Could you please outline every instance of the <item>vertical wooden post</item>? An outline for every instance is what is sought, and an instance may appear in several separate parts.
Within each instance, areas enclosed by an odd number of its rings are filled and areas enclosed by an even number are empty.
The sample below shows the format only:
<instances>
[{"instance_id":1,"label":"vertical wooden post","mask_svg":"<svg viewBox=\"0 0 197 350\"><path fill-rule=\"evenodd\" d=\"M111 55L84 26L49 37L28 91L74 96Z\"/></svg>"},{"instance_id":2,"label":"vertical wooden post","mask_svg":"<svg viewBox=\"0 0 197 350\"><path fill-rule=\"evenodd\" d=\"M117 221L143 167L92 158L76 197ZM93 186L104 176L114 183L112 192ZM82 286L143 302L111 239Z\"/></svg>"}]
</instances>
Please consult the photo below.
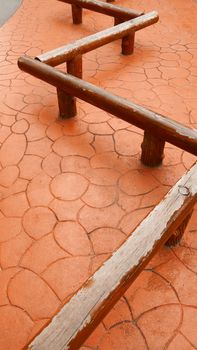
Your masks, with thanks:
<instances>
[{"instance_id":1,"label":"vertical wooden post","mask_svg":"<svg viewBox=\"0 0 197 350\"><path fill-rule=\"evenodd\" d=\"M134 49L135 36L135 32L132 33L122 38L122 45L121 43L122 50L122 54L125 55L129 55L133 53ZM115 16L114 21L114 25L116 25L120 24L124 22L124 20L120 18L116 18Z\"/></svg>"},{"instance_id":2,"label":"vertical wooden post","mask_svg":"<svg viewBox=\"0 0 197 350\"><path fill-rule=\"evenodd\" d=\"M62 90L58 88L57 89L57 93L59 109L59 114L60 118L64 119L68 119L73 117L76 116L77 111L76 108L76 102L75 97L72 96L68 94Z\"/></svg>"},{"instance_id":3,"label":"vertical wooden post","mask_svg":"<svg viewBox=\"0 0 197 350\"><path fill-rule=\"evenodd\" d=\"M58 100L59 108L59 114L62 119L66 119L74 117L77 113L76 102L76 97L69 94L58 88L57 91ZM83 56L79 55L78 56L67 62L67 72L79 78L82 78L82 57Z\"/></svg>"},{"instance_id":4,"label":"vertical wooden post","mask_svg":"<svg viewBox=\"0 0 197 350\"><path fill-rule=\"evenodd\" d=\"M67 62L67 73L68 73L75 76L76 77L80 78L81 80L82 78L82 55L79 55L75 57L74 58Z\"/></svg>"},{"instance_id":5,"label":"vertical wooden post","mask_svg":"<svg viewBox=\"0 0 197 350\"><path fill-rule=\"evenodd\" d=\"M193 212L193 209L186 217L181 224L177 229L175 232L168 240L165 244L166 246L171 247L169 246L174 246L179 243L183 235L188 224Z\"/></svg>"},{"instance_id":6,"label":"vertical wooden post","mask_svg":"<svg viewBox=\"0 0 197 350\"><path fill-rule=\"evenodd\" d=\"M152 134L150 131L149 131L144 130L144 137L143 142L141 146L142 149L141 160L144 165L151 166L156 166L161 164L163 159L163 152L165 144L165 140Z\"/></svg>"},{"instance_id":7,"label":"vertical wooden post","mask_svg":"<svg viewBox=\"0 0 197 350\"><path fill-rule=\"evenodd\" d=\"M73 4L71 5L72 7L72 14L73 24L81 24L82 22L82 7L81 7L77 5Z\"/></svg>"},{"instance_id":8,"label":"vertical wooden post","mask_svg":"<svg viewBox=\"0 0 197 350\"><path fill-rule=\"evenodd\" d=\"M135 36L135 32L134 32L130 34L129 35L122 38L122 54L125 55L129 55L133 53L134 49Z\"/></svg>"}]
</instances>

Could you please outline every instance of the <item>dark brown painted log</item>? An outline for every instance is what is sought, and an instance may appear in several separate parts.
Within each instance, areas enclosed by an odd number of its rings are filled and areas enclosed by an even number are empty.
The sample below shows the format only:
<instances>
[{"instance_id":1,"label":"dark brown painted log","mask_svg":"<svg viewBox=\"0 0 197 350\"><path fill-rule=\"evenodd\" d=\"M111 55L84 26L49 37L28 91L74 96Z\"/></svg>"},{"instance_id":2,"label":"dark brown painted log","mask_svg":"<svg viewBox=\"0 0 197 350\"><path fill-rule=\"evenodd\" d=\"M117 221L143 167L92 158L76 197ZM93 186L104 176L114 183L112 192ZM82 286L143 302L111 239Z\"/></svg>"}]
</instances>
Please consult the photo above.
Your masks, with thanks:
<instances>
[{"instance_id":1,"label":"dark brown painted log","mask_svg":"<svg viewBox=\"0 0 197 350\"><path fill-rule=\"evenodd\" d=\"M59 110L59 117L62 119L68 119L76 116L77 112L76 105L76 97L70 95L60 88L57 88L57 94Z\"/></svg>"},{"instance_id":2,"label":"dark brown painted log","mask_svg":"<svg viewBox=\"0 0 197 350\"><path fill-rule=\"evenodd\" d=\"M195 165L179 181L166 196L145 219L122 245L95 273L67 303L55 317L49 325L34 340L26 349L31 350L77 350L111 309L140 273L153 256L182 222L191 210L197 200L197 188L196 184L197 170L197 165ZM187 186L189 190L189 196L184 196L179 191L179 186Z\"/></svg>"},{"instance_id":3,"label":"dark brown painted log","mask_svg":"<svg viewBox=\"0 0 197 350\"><path fill-rule=\"evenodd\" d=\"M129 55L133 53L134 49L135 36L135 32L132 33L122 38L122 54L125 55Z\"/></svg>"},{"instance_id":4,"label":"dark brown painted log","mask_svg":"<svg viewBox=\"0 0 197 350\"><path fill-rule=\"evenodd\" d=\"M69 61L67 61L67 72L72 75L81 79L82 79L82 57L83 56L79 55L75 57Z\"/></svg>"},{"instance_id":5,"label":"dark brown painted log","mask_svg":"<svg viewBox=\"0 0 197 350\"><path fill-rule=\"evenodd\" d=\"M134 49L135 35L135 30L134 32L122 38L122 54L125 55L131 55L133 53ZM119 24L124 22L124 20L119 18L114 18L114 26L119 25Z\"/></svg>"},{"instance_id":6,"label":"dark brown painted log","mask_svg":"<svg viewBox=\"0 0 197 350\"><path fill-rule=\"evenodd\" d=\"M59 114L60 118L65 119L74 117L77 113L76 101L76 97L71 95L63 90L59 88L57 89L57 93L59 108ZM79 78L82 78L82 56L80 55L67 62L67 72L72 75Z\"/></svg>"},{"instance_id":7,"label":"dark brown painted log","mask_svg":"<svg viewBox=\"0 0 197 350\"><path fill-rule=\"evenodd\" d=\"M43 54L36 57L36 59L42 62L52 66L56 66L69 60L70 60L76 56L84 54L95 49L113 41L124 37L132 33L148 26L157 22L159 17L156 11L151 12L113 27L109 28L97 33L76 41L75 42L48 52Z\"/></svg>"},{"instance_id":8,"label":"dark brown painted log","mask_svg":"<svg viewBox=\"0 0 197 350\"><path fill-rule=\"evenodd\" d=\"M128 122L144 130L148 131L157 137L163 138L166 141L176 146L197 156L197 131L189 128L173 120L156 113L131 102L125 99L115 95L101 88L65 73L38 61L25 56L18 59L18 64L19 68L24 71L58 88L63 90L73 96L75 96Z\"/></svg>"},{"instance_id":9,"label":"dark brown painted log","mask_svg":"<svg viewBox=\"0 0 197 350\"><path fill-rule=\"evenodd\" d=\"M172 234L165 244L166 246L171 247L177 245L179 243L183 236L187 226L189 222L193 212L193 209L187 216L176 230L175 233Z\"/></svg>"},{"instance_id":10,"label":"dark brown painted log","mask_svg":"<svg viewBox=\"0 0 197 350\"><path fill-rule=\"evenodd\" d=\"M94 0L58 0L65 3L77 5L83 8L106 15L114 17L122 18L124 22L125 21L135 18L143 14L143 12L123 7L125 8L116 5L112 5L108 3L102 1Z\"/></svg>"},{"instance_id":11,"label":"dark brown painted log","mask_svg":"<svg viewBox=\"0 0 197 350\"><path fill-rule=\"evenodd\" d=\"M81 7L77 5L73 4L72 7L72 12L73 24L81 24L82 22L82 7Z\"/></svg>"},{"instance_id":12,"label":"dark brown painted log","mask_svg":"<svg viewBox=\"0 0 197 350\"><path fill-rule=\"evenodd\" d=\"M143 142L141 146L142 149L141 160L144 165L151 166L157 166L161 164L164 156L163 153L164 152L165 140L154 135L148 131L144 131L144 137Z\"/></svg>"}]
</instances>

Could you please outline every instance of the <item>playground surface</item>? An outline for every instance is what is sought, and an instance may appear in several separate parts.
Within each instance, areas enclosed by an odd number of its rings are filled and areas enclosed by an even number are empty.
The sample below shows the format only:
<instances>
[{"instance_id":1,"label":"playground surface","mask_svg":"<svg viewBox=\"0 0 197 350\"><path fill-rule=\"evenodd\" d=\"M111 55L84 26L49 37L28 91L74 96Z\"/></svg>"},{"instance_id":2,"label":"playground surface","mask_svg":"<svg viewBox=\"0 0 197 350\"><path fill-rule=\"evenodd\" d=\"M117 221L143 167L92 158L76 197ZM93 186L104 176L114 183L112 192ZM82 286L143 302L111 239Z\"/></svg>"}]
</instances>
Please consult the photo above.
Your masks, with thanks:
<instances>
[{"instance_id":1,"label":"playground surface","mask_svg":"<svg viewBox=\"0 0 197 350\"><path fill-rule=\"evenodd\" d=\"M44 328L65 303L121 244L195 161L195 157L171 145L166 147L163 165L156 168L147 168L140 163L140 147L143 137L141 130L99 109L79 100L77 117L63 121L58 119L58 108L55 89L33 77L20 71L17 65L17 58L24 54L32 57L114 25L112 18L85 10L82 25L72 25L70 6L54 0L23 0L19 9L0 29L0 350L21 350L37 334ZM134 54L130 56L120 55L120 41L111 43L85 55L83 62L85 80L191 127L197 128L197 2L192 0L168 0L164 1L118 0L114 4L148 12L156 9L161 17L158 23L137 33ZM197 348L197 208L179 245L172 248L162 248L86 342L80 350L193 350Z\"/></svg>"}]
</instances>

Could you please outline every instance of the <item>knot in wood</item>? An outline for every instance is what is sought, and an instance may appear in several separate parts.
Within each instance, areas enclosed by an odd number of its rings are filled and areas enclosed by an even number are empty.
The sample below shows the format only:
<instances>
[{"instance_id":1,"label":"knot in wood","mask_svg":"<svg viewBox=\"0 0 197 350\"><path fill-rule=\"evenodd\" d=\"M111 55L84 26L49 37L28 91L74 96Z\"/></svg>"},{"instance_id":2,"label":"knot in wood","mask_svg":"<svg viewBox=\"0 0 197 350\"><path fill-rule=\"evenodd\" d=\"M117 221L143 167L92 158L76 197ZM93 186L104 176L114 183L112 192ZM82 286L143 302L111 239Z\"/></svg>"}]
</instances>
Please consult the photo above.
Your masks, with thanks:
<instances>
[{"instance_id":1,"label":"knot in wood","mask_svg":"<svg viewBox=\"0 0 197 350\"><path fill-rule=\"evenodd\" d=\"M189 188L186 186L181 186L181 185L177 188L180 188L178 190L180 194L184 195L185 196L189 196L190 192Z\"/></svg>"}]
</instances>

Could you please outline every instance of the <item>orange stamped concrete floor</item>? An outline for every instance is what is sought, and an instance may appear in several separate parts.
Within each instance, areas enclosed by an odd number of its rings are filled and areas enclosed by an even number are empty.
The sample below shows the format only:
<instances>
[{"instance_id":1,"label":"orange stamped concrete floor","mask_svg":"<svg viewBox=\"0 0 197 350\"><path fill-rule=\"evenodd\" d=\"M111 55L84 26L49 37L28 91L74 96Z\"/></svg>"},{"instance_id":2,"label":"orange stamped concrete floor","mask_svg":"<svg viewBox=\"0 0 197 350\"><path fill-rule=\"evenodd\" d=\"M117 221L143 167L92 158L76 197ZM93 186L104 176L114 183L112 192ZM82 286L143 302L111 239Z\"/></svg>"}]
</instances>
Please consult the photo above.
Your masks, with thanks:
<instances>
[{"instance_id":1,"label":"orange stamped concrete floor","mask_svg":"<svg viewBox=\"0 0 197 350\"><path fill-rule=\"evenodd\" d=\"M90 11L84 11L84 24L76 26L72 25L70 6L54 0L24 0L18 11L0 30L0 350L21 350L29 340L43 328L60 308L87 279L121 244L172 186L195 161L195 157L172 146L167 145L163 166L153 169L144 167L140 162L140 145L142 141L142 131L82 101L78 101L78 115L73 120L59 121L55 89L33 77L20 71L17 66L17 58L23 54L34 56L98 31L113 25L113 19ZM120 42L115 42L84 55L84 78L115 93L172 118L194 128L197 124L197 2L193 0L151 0L147 1L117 0L115 4L145 11L157 10L160 15L160 22L137 33L134 55L130 56L120 56ZM164 247L158 252L141 275L86 342L80 350L197 350L197 216L195 211L180 245L171 249Z\"/></svg>"}]
</instances>

